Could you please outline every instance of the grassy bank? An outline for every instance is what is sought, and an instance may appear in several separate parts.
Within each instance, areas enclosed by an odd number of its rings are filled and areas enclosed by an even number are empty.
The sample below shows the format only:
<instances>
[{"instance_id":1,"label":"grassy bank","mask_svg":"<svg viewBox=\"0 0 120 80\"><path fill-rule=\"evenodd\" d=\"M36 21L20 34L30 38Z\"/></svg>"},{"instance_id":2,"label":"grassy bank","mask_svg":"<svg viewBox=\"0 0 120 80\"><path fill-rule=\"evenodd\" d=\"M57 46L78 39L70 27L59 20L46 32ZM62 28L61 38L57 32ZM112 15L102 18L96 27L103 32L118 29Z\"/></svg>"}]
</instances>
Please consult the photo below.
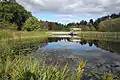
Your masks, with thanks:
<instances>
[{"instance_id":1,"label":"grassy bank","mask_svg":"<svg viewBox=\"0 0 120 80\"><path fill-rule=\"evenodd\" d=\"M79 32L79 34L78 34L81 38L91 40L100 40L113 41L120 41L120 32L97 32L85 31L81 31L83 32Z\"/></svg>"},{"instance_id":2,"label":"grassy bank","mask_svg":"<svg viewBox=\"0 0 120 80\"><path fill-rule=\"evenodd\" d=\"M33 31L29 32L23 31L18 31L4 30L0 30L0 34L1 32L0 37L0 41L2 39L15 38L29 38L38 37L43 38L48 37L49 33L50 32L40 31Z\"/></svg>"},{"instance_id":3,"label":"grassy bank","mask_svg":"<svg viewBox=\"0 0 120 80\"><path fill-rule=\"evenodd\" d=\"M0 33L0 40L2 44L4 41L10 41L14 42L12 41L17 42L19 42L22 43L20 42L25 43L30 43L38 41L41 42L46 39L47 39L47 37L51 34L49 32L41 31L34 31L30 32L18 31L4 30L0 30L1 35Z\"/></svg>"},{"instance_id":4,"label":"grassy bank","mask_svg":"<svg viewBox=\"0 0 120 80\"><path fill-rule=\"evenodd\" d=\"M120 22L120 18L116 18L116 19L107 20L100 22L99 26L98 27L98 31L100 31L107 32L105 31L110 32L116 32L114 31L119 32L120 32L120 26L119 28Z\"/></svg>"},{"instance_id":5,"label":"grassy bank","mask_svg":"<svg viewBox=\"0 0 120 80\"><path fill-rule=\"evenodd\" d=\"M41 43L45 40L46 40L49 34L50 33L42 31L34 32L23 32L15 31L5 30L1 30L0 33L1 33L0 38L0 48L1 46L0 50L0 54L3 56L11 55L16 54L27 54L29 51L29 55L30 53L34 48L37 49L37 48L40 44Z\"/></svg>"}]
</instances>

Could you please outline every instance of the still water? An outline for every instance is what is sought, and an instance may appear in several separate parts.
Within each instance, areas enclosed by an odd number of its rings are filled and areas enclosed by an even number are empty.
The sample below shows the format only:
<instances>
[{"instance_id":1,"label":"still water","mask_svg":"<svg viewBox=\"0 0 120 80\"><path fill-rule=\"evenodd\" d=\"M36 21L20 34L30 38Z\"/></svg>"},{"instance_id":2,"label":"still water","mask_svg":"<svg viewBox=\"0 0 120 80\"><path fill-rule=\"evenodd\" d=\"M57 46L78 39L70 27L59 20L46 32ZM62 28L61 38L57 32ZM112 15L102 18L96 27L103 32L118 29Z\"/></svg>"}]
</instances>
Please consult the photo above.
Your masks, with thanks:
<instances>
[{"instance_id":1,"label":"still water","mask_svg":"<svg viewBox=\"0 0 120 80\"><path fill-rule=\"evenodd\" d=\"M94 69L94 70L102 72L107 71L114 72L112 73L119 72L120 70L120 42L108 41L91 40L83 40L85 39L78 40L74 40L62 38L48 38L48 40L43 43L40 47L38 51L42 52L42 54L47 54L50 56L46 58L48 59L48 60L52 58L52 61L50 62L54 62L58 60L61 61L61 64L65 64L63 63L68 62L69 64L73 64L72 65L71 69L72 67L74 68L78 60L80 60L82 58L87 61L86 68L86 69L90 68L88 69ZM73 59L74 57L74 61Z\"/></svg>"}]
</instances>

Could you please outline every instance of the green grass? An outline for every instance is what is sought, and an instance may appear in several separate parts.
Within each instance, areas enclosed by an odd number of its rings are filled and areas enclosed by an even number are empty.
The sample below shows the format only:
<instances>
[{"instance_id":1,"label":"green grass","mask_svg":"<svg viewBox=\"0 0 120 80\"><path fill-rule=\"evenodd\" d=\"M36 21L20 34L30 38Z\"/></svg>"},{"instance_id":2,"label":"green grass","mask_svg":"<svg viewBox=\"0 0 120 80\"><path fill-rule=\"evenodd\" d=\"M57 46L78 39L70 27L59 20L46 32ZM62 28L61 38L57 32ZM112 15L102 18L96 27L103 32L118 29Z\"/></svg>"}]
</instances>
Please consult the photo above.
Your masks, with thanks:
<instances>
[{"instance_id":1,"label":"green grass","mask_svg":"<svg viewBox=\"0 0 120 80\"><path fill-rule=\"evenodd\" d=\"M93 31L95 32L89 31L81 31L83 32L79 32L79 34L78 34L81 38L91 40L100 40L113 41L120 41L120 32L97 32Z\"/></svg>"},{"instance_id":2,"label":"green grass","mask_svg":"<svg viewBox=\"0 0 120 80\"><path fill-rule=\"evenodd\" d=\"M11 42L15 41L13 42L27 43L38 42L36 41L41 42L46 39L47 39L47 37L51 34L48 32L43 31L39 31L33 32L35 31L30 32L18 31L4 30L0 30L1 35L0 36L0 41L1 43L5 42L6 44L6 41L13 41Z\"/></svg>"},{"instance_id":3,"label":"green grass","mask_svg":"<svg viewBox=\"0 0 120 80\"><path fill-rule=\"evenodd\" d=\"M61 68L56 65L57 66L49 65L49 66L44 63L44 60L42 64L39 63L39 60L35 57L26 56L22 56L18 55L20 56L7 56L4 68L4 73L3 70L1 61L1 57L0 60L0 80L82 80L83 74L85 73L83 69L84 69L86 63L85 62L83 59L80 60L77 65L77 69L73 70L68 69L68 65L67 64L62 68ZM102 76L101 76L96 75L95 77L95 74L88 79L90 80L113 80L114 77L115 76L109 73L103 73ZM88 76L87 74L86 76ZM44 58L44 55L43 56Z\"/></svg>"},{"instance_id":4,"label":"green grass","mask_svg":"<svg viewBox=\"0 0 120 80\"><path fill-rule=\"evenodd\" d=\"M120 32L120 18L115 18L117 19L106 20L101 22L98 27L98 31L100 31L107 32L105 31L110 32Z\"/></svg>"},{"instance_id":5,"label":"green grass","mask_svg":"<svg viewBox=\"0 0 120 80\"><path fill-rule=\"evenodd\" d=\"M16 32L16 35L20 35L24 37L29 36L37 36L42 37L46 36L47 32L43 31L33 31L29 32L21 31L20 32Z\"/></svg>"},{"instance_id":6,"label":"green grass","mask_svg":"<svg viewBox=\"0 0 120 80\"><path fill-rule=\"evenodd\" d=\"M19 52L18 50L20 50L20 51L21 52L22 49L23 50L24 53L24 47L26 50L28 46L28 48L35 44L37 47L38 45L36 44L39 44L43 42L45 40L46 40L49 34L50 33L42 31L36 32L22 32L18 31L4 30L0 30L1 33L0 38L0 48L1 46L0 50L0 54L3 56L10 55L14 54L12 53L10 52L14 51L12 52L16 51ZM19 54L19 53L14 53L15 54ZM17 48L22 48L20 49ZM23 47L20 47L21 46ZM21 53L20 53L21 54L23 53Z\"/></svg>"}]
</instances>

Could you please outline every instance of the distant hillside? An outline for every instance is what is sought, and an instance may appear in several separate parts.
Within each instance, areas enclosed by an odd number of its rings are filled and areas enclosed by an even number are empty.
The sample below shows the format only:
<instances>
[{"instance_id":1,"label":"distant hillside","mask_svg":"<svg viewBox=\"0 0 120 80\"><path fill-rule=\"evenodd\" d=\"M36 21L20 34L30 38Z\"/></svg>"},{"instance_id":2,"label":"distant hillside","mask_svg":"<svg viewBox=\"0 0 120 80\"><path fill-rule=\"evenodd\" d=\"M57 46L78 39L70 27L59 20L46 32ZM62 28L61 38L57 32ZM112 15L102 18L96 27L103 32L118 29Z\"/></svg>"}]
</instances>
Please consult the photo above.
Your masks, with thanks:
<instances>
[{"instance_id":1,"label":"distant hillside","mask_svg":"<svg viewBox=\"0 0 120 80\"><path fill-rule=\"evenodd\" d=\"M105 31L110 32L120 32L120 18L116 18L116 19L107 20L100 22L99 26L98 27L98 31L100 31L107 32Z\"/></svg>"}]
</instances>

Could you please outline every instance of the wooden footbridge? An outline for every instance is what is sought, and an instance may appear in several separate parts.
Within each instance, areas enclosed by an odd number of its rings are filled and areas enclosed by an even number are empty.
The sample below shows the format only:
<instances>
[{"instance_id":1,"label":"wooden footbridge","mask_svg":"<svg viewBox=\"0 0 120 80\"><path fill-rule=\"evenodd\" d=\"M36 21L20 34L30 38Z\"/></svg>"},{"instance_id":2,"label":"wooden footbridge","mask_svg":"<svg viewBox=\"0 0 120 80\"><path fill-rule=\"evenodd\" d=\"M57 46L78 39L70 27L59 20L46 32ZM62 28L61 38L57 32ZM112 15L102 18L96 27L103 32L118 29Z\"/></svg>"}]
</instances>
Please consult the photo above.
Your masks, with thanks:
<instances>
[{"instance_id":1,"label":"wooden footbridge","mask_svg":"<svg viewBox=\"0 0 120 80\"><path fill-rule=\"evenodd\" d=\"M51 32L52 35L48 37L55 38L81 38L76 35L79 33L76 32Z\"/></svg>"}]
</instances>

